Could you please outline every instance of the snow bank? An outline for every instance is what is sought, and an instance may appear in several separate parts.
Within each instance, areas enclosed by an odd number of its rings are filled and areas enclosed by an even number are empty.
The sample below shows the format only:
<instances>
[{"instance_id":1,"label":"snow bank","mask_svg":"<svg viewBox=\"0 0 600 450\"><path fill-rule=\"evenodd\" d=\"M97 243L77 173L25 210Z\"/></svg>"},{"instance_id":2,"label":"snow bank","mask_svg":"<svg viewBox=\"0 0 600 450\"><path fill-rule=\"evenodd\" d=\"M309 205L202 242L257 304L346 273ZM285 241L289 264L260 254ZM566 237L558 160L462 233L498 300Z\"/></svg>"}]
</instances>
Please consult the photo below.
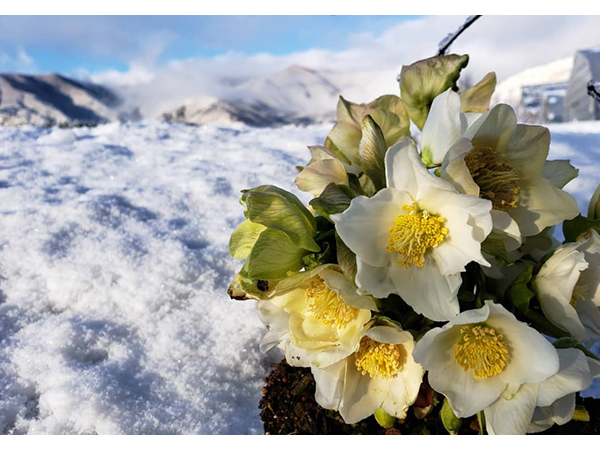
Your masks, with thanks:
<instances>
[{"instance_id":1,"label":"snow bank","mask_svg":"<svg viewBox=\"0 0 600 450\"><path fill-rule=\"evenodd\" d=\"M244 216L238 202L240 189L273 183L308 199L294 188L295 166L305 164L309 156L306 145L321 143L330 126L253 129L245 127L191 127L175 124L143 123L132 125L110 124L91 129L0 128L0 433L262 433L257 407L263 380L276 356L266 357L259 353L258 342L264 331L253 302L241 303L229 300L225 289L240 263L227 254L229 235ZM584 208L600 178L600 123L553 125L553 158L571 158L583 177L569 186Z\"/></svg>"}]
</instances>

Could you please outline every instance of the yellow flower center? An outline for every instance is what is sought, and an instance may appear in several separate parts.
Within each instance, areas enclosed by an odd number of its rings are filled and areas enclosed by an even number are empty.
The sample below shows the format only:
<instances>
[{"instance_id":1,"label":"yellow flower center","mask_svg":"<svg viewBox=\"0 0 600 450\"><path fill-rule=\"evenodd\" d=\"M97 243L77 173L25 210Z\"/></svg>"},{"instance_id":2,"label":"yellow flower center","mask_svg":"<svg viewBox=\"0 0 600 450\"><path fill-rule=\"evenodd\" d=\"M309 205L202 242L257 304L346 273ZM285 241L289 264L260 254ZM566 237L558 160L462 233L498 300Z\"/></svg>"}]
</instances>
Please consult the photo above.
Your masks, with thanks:
<instances>
[{"instance_id":1,"label":"yellow flower center","mask_svg":"<svg viewBox=\"0 0 600 450\"><path fill-rule=\"evenodd\" d=\"M462 337L461 341L454 346L454 360L466 371L471 369L476 378L486 378L500 374L506 366L509 356L509 350L507 342L504 339L503 335L497 333L495 329L486 325L482 324L480 325L465 325L460 330Z\"/></svg>"},{"instance_id":2,"label":"yellow flower center","mask_svg":"<svg viewBox=\"0 0 600 450\"><path fill-rule=\"evenodd\" d=\"M396 262L399 265L407 268L414 264L418 267L423 267L425 260L425 254L429 249L437 247L444 239L449 231L443 227L444 219L436 215L432 215L428 211L419 209L417 203L414 202L410 205L405 205L401 208L410 213L396 217L394 226L389 229L390 236L386 250L392 253L396 253L400 254L402 258Z\"/></svg>"},{"instance_id":3,"label":"yellow flower center","mask_svg":"<svg viewBox=\"0 0 600 450\"><path fill-rule=\"evenodd\" d=\"M576 307L577 303L581 300L584 299L586 294L587 294L589 287L588 285L580 285L576 284L574 288L570 302L569 302L572 307Z\"/></svg>"},{"instance_id":4,"label":"yellow flower center","mask_svg":"<svg viewBox=\"0 0 600 450\"><path fill-rule=\"evenodd\" d=\"M355 365L358 371L363 375L367 374L372 378L390 379L399 373L406 361L407 353L403 345L390 344L378 342L366 336L361 339L359 348L355 355Z\"/></svg>"},{"instance_id":5,"label":"yellow flower center","mask_svg":"<svg viewBox=\"0 0 600 450\"><path fill-rule=\"evenodd\" d=\"M465 158L465 162L475 183L480 187L480 197L491 201L494 209L507 212L511 209L516 207L519 201L519 195L520 189L518 185L519 178L518 173L510 163L508 159L495 150L487 147L482 147L473 149Z\"/></svg>"},{"instance_id":6,"label":"yellow flower center","mask_svg":"<svg viewBox=\"0 0 600 450\"><path fill-rule=\"evenodd\" d=\"M305 293L306 299L313 317L325 325L341 329L357 316L358 310L345 304L336 292L328 288L324 280L318 277L317 281L313 281Z\"/></svg>"}]
</instances>

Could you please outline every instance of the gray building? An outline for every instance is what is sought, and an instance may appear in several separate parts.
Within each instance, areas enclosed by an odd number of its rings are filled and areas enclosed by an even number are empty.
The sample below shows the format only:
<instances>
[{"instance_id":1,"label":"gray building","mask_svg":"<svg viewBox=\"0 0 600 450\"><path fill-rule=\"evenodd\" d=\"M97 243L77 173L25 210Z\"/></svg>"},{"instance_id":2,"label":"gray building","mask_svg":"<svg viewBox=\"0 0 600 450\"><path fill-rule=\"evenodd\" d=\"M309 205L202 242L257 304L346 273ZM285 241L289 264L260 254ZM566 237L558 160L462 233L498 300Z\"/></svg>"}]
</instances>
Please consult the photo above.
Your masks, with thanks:
<instances>
[{"instance_id":1,"label":"gray building","mask_svg":"<svg viewBox=\"0 0 600 450\"><path fill-rule=\"evenodd\" d=\"M554 83L541 85L525 86L522 87L521 103L519 109L519 119L524 122L529 123L552 123L564 121L564 101L567 90L567 83Z\"/></svg>"},{"instance_id":2,"label":"gray building","mask_svg":"<svg viewBox=\"0 0 600 450\"><path fill-rule=\"evenodd\" d=\"M587 85L590 80L600 81L600 48L596 49L584 50L578 51L575 56L573 69L564 100L564 121L596 120L600 120L600 104L587 94Z\"/></svg>"}]
</instances>

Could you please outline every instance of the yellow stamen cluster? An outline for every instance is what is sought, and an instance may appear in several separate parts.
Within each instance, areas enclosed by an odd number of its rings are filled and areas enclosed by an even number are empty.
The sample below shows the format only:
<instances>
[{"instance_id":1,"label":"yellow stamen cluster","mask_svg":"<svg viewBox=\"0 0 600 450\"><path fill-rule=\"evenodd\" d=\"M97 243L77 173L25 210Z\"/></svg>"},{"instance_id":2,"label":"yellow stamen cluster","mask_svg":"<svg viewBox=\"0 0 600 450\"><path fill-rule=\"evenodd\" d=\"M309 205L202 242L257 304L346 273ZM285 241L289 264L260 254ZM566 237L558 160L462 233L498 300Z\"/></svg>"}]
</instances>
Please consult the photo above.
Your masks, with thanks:
<instances>
[{"instance_id":1,"label":"yellow stamen cluster","mask_svg":"<svg viewBox=\"0 0 600 450\"><path fill-rule=\"evenodd\" d=\"M414 264L418 267L423 267L425 260L425 254L429 249L437 247L444 239L449 231L443 227L444 219L438 216L430 214L428 211L419 209L417 203L415 201L410 205L401 206L403 210L408 211L408 214L396 217L394 226L389 229L390 236L386 250L392 253L398 253L403 257L397 261L398 266L409 267Z\"/></svg>"},{"instance_id":2,"label":"yellow stamen cluster","mask_svg":"<svg viewBox=\"0 0 600 450\"><path fill-rule=\"evenodd\" d=\"M507 212L511 209L516 207L519 201L519 195L520 189L518 185L519 178L518 173L508 160L496 150L486 147L479 147L471 151L465 158L465 162L475 183L480 187L480 197L491 201L494 209Z\"/></svg>"},{"instance_id":3,"label":"yellow stamen cluster","mask_svg":"<svg viewBox=\"0 0 600 450\"><path fill-rule=\"evenodd\" d=\"M336 292L328 288L324 280L320 278L312 282L310 287L305 292L305 296L311 312L315 318L325 325L341 329L357 316L358 310L345 304Z\"/></svg>"},{"instance_id":4,"label":"yellow stamen cluster","mask_svg":"<svg viewBox=\"0 0 600 450\"><path fill-rule=\"evenodd\" d=\"M578 301L583 300L588 291L589 287L588 285L575 285L570 302L571 307L576 307Z\"/></svg>"},{"instance_id":5,"label":"yellow stamen cluster","mask_svg":"<svg viewBox=\"0 0 600 450\"><path fill-rule=\"evenodd\" d=\"M398 374L406 362L407 353L403 345L380 343L366 336L361 339L359 348L355 355L355 365L358 371L363 375L367 374L372 378L381 378L386 380L391 378Z\"/></svg>"},{"instance_id":6,"label":"yellow stamen cluster","mask_svg":"<svg viewBox=\"0 0 600 450\"><path fill-rule=\"evenodd\" d=\"M495 329L483 324L478 325L465 325L460 330L462 337L461 341L455 344L454 349L454 360L466 371L471 369L476 378L486 378L500 374L506 366L509 358L509 350L507 342L504 339L503 335L497 333Z\"/></svg>"}]
</instances>

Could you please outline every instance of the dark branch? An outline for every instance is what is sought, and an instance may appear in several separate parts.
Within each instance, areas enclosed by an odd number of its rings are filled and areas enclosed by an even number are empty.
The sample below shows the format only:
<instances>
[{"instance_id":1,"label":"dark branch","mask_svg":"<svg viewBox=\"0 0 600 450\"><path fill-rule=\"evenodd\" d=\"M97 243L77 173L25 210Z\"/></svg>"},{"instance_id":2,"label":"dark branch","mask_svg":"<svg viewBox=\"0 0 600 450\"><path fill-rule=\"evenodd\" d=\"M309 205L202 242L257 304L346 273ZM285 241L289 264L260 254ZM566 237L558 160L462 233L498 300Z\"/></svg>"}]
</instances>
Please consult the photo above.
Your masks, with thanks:
<instances>
[{"instance_id":1,"label":"dark branch","mask_svg":"<svg viewBox=\"0 0 600 450\"><path fill-rule=\"evenodd\" d=\"M465 22L461 25L455 33L448 34L439 44L438 49L438 56L445 55L452 43L467 29L477 20L482 16L480 15L474 15L468 17Z\"/></svg>"},{"instance_id":2,"label":"dark branch","mask_svg":"<svg viewBox=\"0 0 600 450\"><path fill-rule=\"evenodd\" d=\"M595 100L600 103L600 82L595 82L593 79L588 82L587 87L588 95L589 95Z\"/></svg>"}]
</instances>

